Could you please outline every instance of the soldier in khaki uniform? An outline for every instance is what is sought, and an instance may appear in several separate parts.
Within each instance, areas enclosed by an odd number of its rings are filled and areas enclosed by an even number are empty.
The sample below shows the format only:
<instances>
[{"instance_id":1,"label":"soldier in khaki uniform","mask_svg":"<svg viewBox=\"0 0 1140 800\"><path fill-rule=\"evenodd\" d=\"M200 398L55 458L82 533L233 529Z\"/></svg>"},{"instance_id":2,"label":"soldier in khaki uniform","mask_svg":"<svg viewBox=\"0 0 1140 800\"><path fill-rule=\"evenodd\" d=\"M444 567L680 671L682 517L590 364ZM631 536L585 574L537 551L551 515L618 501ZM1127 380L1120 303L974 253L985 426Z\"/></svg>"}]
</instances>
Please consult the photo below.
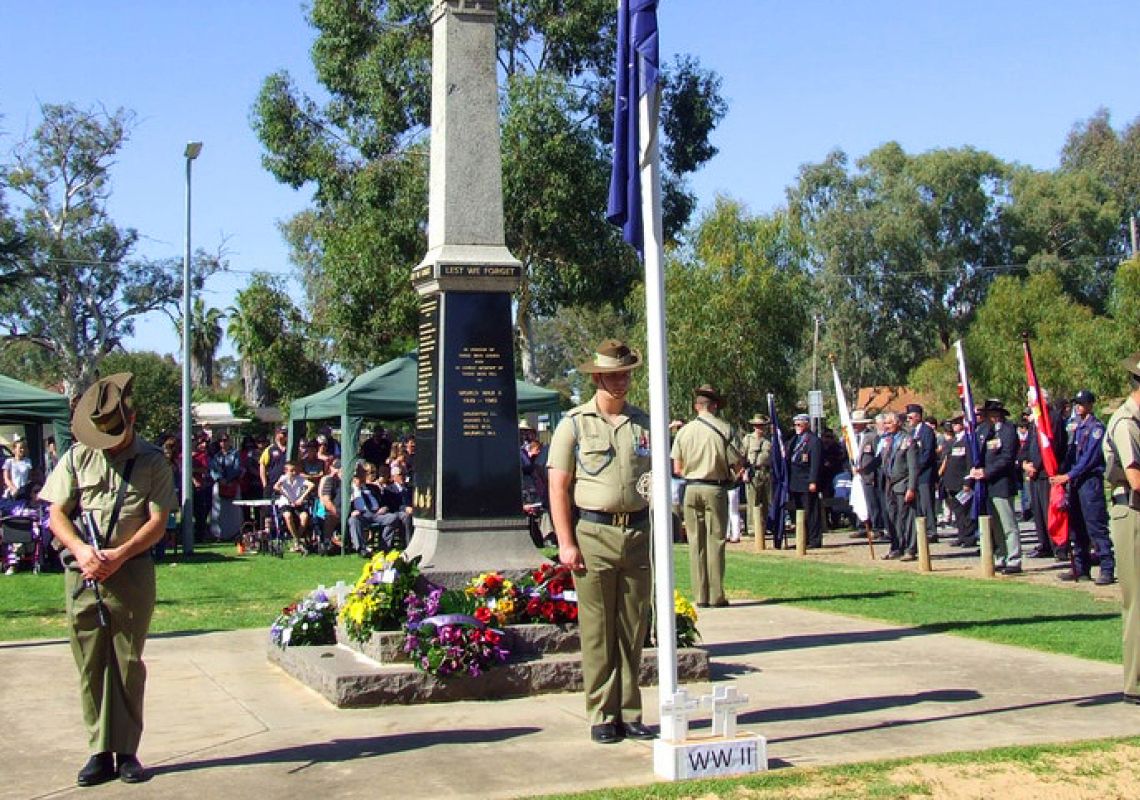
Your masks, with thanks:
<instances>
[{"instance_id":1,"label":"soldier in khaki uniform","mask_svg":"<svg viewBox=\"0 0 1140 800\"><path fill-rule=\"evenodd\" d=\"M171 469L161 450L134 435L135 413L131 398L133 375L121 372L98 381L79 399L71 423L77 443L61 457L40 495L50 503L50 530L75 559L65 575L66 601L71 648L79 671L83 714L92 755L77 777L79 786L95 785L117 777L130 784L149 778L136 755L143 727L143 702L146 674L142 654L155 602L155 572L149 549L164 536L166 519L176 503ZM102 537L97 550L70 518L76 510L91 513ZM117 520L112 519L119 495L123 496Z\"/></svg>"},{"instance_id":2,"label":"soldier in khaki uniform","mask_svg":"<svg viewBox=\"0 0 1140 800\"><path fill-rule=\"evenodd\" d=\"M671 450L674 473L685 480L684 517L689 546L691 580L698 607L723 607L729 605L724 592L725 544L728 522L728 490L735 483L737 470L744 460L743 448L733 427L715 414L723 405L723 399L711 385L705 384L694 391L694 409L697 416L678 431Z\"/></svg>"},{"instance_id":3,"label":"soldier in khaki uniform","mask_svg":"<svg viewBox=\"0 0 1140 800\"><path fill-rule=\"evenodd\" d=\"M770 504L772 444L766 433L771 420L765 415L757 413L748 422L754 429L744 436L742 444L745 455L745 462L749 477L746 487L747 518L749 531L755 536L760 538L764 536L767 512Z\"/></svg>"},{"instance_id":4,"label":"soldier in khaki uniform","mask_svg":"<svg viewBox=\"0 0 1140 800\"><path fill-rule=\"evenodd\" d=\"M1108 421L1102 446L1106 464L1106 477L1110 485L1112 505L1109 510L1109 525L1116 556L1117 577L1120 583L1123 621L1123 644L1124 702L1140 705L1140 605L1137 601L1137 592L1140 585L1140 351L1123 360L1122 365L1129 374L1129 395Z\"/></svg>"},{"instance_id":5,"label":"soldier in khaki uniform","mask_svg":"<svg viewBox=\"0 0 1140 800\"><path fill-rule=\"evenodd\" d=\"M578 598L584 686L592 740L606 745L625 738L652 739L655 734L641 722L642 703L638 679L651 590L649 514L646 501L637 491L638 482L650 469L650 431L648 414L626 403L631 370L640 365L642 359L623 342L611 339L600 344L593 360L578 367L579 372L591 375L597 390L592 400L571 410L560 422L551 441L548 458L551 513L559 545L559 561L574 571Z\"/></svg>"}]
</instances>

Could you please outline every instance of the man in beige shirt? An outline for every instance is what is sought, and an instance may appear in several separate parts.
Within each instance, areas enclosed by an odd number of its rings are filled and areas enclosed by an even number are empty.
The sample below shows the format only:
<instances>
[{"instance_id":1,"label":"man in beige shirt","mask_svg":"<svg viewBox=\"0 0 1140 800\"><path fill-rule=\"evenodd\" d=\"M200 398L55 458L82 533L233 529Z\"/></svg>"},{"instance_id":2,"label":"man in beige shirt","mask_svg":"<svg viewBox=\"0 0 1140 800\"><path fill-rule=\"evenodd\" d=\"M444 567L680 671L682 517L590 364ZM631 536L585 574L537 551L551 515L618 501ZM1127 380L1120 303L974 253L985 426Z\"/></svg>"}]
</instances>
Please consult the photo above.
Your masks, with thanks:
<instances>
[{"instance_id":1,"label":"man in beige shirt","mask_svg":"<svg viewBox=\"0 0 1140 800\"><path fill-rule=\"evenodd\" d=\"M1116 576L1120 582L1123 623L1123 640L1124 702L1140 705L1140 606L1137 602L1137 591L1140 584L1140 352L1135 352L1121 363L1129 375L1129 395L1109 420L1102 445L1106 466L1105 476L1111 490L1111 505L1109 509L1109 525L1116 557Z\"/></svg>"},{"instance_id":2,"label":"man in beige shirt","mask_svg":"<svg viewBox=\"0 0 1140 800\"><path fill-rule=\"evenodd\" d=\"M593 360L578 367L578 372L591 375L597 390L592 400L569 411L555 430L548 455L549 492L552 518L559 545L559 561L573 570L578 597L583 679L592 740L603 745L625 738L652 739L655 734L641 722L642 706L638 679L651 593L649 513L646 500L637 490L639 481L650 469L650 431L648 414L626 403L631 371L642 363L640 356L621 341L610 339L599 345Z\"/></svg>"},{"instance_id":3,"label":"man in beige shirt","mask_svg":"<svg viewBox=\"0 0 1140 800\"><path fill-rule=\"evenodd\" d=\"M748 421L754 430L744 436L743 443L746 467L749 479L746 485L747 519L749 531L760 541L765 535L767 513L770 505L772 444L768 434L770 419L765 415L757 413Z\"/></svg>"},{"instance_id":4,"label":"man in beige shirt","mask_svg":"<svg viewBox=\"0 0 1140 800\"><path fill-rule=\"evenodd\" d=\"M91 756L78 775L79 786L95 785L119 777L124 783L139 783L149 777L136 755L143 727L143 705L146 671L142 656L156 597L155 572L149 549L164 536L168 514L176 507L172 469L160 449L136 436L131 373L119 373L97 381L83 394L73 414L72 427L77 443L62 456L39 495L50 504L50 528L71 556L65 579L70 645L79 671L83 715L88 731ZM81 532L70 517L79 508L98 530L96 542L89 526Z\"/></svg>"},{"instance_id":5,"label":"man in beige shirt","mask_svg":"<svg viewBox=\"0 0 1140 800\"><path fill-rule=\"evenodd\" d=\"M734 484L744 457L742 446L733 427L716 415L724 403L722 396L708 383L695 390L693 405L696 417L679 430L673 444L671 453L674 474L686 480L683 504L685 524L689 547L691 580L698 607L723 607L729 605L724 591L725 545L728 523L728 490Z\"/></svg>"}]
</instances>

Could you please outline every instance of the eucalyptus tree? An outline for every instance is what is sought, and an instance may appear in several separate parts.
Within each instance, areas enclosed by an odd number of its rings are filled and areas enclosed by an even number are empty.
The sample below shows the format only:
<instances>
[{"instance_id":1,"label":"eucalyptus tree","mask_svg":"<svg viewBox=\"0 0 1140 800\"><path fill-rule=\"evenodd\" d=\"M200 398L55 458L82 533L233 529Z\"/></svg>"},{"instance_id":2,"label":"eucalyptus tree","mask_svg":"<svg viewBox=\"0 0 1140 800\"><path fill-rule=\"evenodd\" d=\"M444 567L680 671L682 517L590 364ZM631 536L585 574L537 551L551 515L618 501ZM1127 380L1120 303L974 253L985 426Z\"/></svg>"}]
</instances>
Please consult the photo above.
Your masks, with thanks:
<instances>
[{"instance_id":1,"label":"eucalyptus tree","mask_svg":"<svg viewBox=\"0 0 1140 800\"><path fill-rule=\"evenodd\" d=\"M322 103L305 94L290 75L279 71L265 80L253 111L253 125L264 148L263 164L279 180L295 188L312 187L314 205L283 225L294 262L299 265L315 330L330 345L331 361L358 370L405 350L414 340L416 303L408 275L426 251L427 167L431 41L428 0L314 0L306 14L316 33L312 52L316 78L328 100ZM524 373L533 377L531 316L554 313L560 306L602 302L620 305L639 274L633 255L603 220L612 98L615 4L610 0L580 0L574 3L503 0L497 4L498 62L505 80L502 95L504 192L507 243L525 267L517 327ZM677 235L696 205L683 180L715 153L707 138L725 112L718 79L689 57L680 57L664 70L663 150L667 234Z\"/></svg>"}]
</instances>

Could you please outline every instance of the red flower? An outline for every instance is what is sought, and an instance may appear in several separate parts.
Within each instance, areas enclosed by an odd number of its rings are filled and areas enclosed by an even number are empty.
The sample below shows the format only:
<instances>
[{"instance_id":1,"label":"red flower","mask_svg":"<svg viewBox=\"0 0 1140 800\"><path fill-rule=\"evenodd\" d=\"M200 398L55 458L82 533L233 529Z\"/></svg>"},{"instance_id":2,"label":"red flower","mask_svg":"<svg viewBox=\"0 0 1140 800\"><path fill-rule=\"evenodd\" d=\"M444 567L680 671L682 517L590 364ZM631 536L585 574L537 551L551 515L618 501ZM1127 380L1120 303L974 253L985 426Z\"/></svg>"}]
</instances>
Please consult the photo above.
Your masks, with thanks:
<instances>
[{"instance_id":1,"label":"red flower","mask_svg":"<svg viewBox=\"0 0 1140 800\"><path fill-rule=\"evenodd\" d=\"M549 585L549 591L551 595L558 595L563 593L565 586L563 582L558 579L553 579Z\"/></svg>"},{"instance_id":2,"label":"red flower","mask_svg":"<svg viewBox=\"0 0 1140 800\"><path fill-rule=\"evenodd\" d=\"M498 589L502 586L504 580L502 576L496 573L488 576L485 581L485 586L488 591L494 591Z\"/></svg>"},{"instance_id":3,"label":"red flower","mask_svg":"<svg viewBox=\"0 0 1140 800\"><path fill-rule=\"evenodd\" d=\"M475 610L474 615L475 618L482 623L486 624L490 621L493 615L490 609L486 607L481 607Z\"/></svg>"},{"instance_id":4,"label":"red flower","mask_svg":"<svg viewBox=\"0 0 1140 800\"><path fill-rule=\"evenodd\" d=\"M484 631L484 641L492 645L497 645L501 640L501 635L495 630L489 628Z\"/></svg>"},{"instance_id":5,"label":"red flower","mask_svg":"<svg viewBox=\"0 0 1140 800\"><path fill-rule=\"evenodd\" d=\"M567 607L565 611L567 620L571 622L576 621L578 617L578 608L576 604L567 603Z\"/></svg>"}]
</instances>

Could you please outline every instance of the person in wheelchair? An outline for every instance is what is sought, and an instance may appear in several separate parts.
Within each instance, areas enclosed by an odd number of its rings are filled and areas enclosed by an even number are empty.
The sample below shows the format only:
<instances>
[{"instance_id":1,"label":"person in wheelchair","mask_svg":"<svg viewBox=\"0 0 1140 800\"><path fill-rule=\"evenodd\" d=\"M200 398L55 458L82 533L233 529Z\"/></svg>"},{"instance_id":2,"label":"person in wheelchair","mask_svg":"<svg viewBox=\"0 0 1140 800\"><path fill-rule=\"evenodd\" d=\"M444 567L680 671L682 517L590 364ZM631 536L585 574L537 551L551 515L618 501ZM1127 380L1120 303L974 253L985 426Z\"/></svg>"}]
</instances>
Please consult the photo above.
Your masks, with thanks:
<instances>
[{"instance_id":1,"label":"person in wheelchair","mask_svg":"<svg viewBox=\"0 0 1140 800\"><path fill-rule=\"evenodd\" d=\"M274 487L281 516L292 539L294 552L304 552L303 539L310 522L310 497L314 488L312 483L299 474L296 462L287 460L283 473Z\"/></svg>"},{"instance_id":2,"label":"person in wheelchair","mask_svg":"<svg viewBox=\"0 0 1140 800\"><path fill-rule=\"evenodd\" d=\"M347 523L350 546L366 558L373 555L368 533L372 530L378 530L381 544L385 550L400 549L405 529L404 511L392 511L385 503L385 496L380 486L367 481L367 467L362 466L357 469L352 482L352 509Z\"/></svg>"}]
</instances>

